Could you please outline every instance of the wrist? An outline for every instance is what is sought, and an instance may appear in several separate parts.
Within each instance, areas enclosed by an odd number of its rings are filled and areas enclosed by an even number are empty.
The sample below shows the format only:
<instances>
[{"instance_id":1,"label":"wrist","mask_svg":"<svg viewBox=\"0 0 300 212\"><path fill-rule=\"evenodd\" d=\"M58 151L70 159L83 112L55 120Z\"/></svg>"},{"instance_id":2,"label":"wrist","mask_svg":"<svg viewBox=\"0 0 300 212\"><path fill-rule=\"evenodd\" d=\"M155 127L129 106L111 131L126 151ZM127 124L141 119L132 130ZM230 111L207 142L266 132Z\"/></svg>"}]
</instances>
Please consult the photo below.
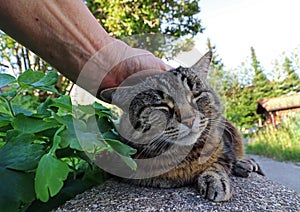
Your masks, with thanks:
<instances>
[{"instance_id":1,"label":"wrist","mask_svg":"<svg viewBox=\"0 0 300 212\"><path fill-rule=\"evenodd\" d=\"M125 57L130 49L128 45L123 42L116 39L111 39L104 41L97 52L89 58L89 59L84 65L75 83L82 87L96 97L99 88L105 85L112 83L117 76L111 73L117 65L121 62L125 60Z\"/></svg>"},{"instance_id":2,"label":"wrist","mask_svg":"<svg viewBox=\"0 0 300 212\"><path fill-rule=\"evenodd\" d=\"M104 46L92 56L84 66L78 78L76 83L95 96L102 90L107 88L116 87L125 81L129 76L136 77L141 77L156 74L171 68L166 65L158 58L157 58L151 53L145 50L133 48L129 46L120 40L115 39L110 42L106 42L106 45Z\"/></svg>"}]
</instances>

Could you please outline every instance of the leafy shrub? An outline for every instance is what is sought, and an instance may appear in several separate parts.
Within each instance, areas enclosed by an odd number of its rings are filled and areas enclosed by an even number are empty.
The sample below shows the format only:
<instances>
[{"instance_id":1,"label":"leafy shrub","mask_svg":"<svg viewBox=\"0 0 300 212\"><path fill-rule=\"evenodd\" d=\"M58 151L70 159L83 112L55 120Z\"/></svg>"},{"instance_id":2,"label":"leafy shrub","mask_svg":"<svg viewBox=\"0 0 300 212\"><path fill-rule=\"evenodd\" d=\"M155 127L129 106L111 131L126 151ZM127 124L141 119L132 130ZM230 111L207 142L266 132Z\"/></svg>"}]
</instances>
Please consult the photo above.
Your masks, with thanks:
<instances>
[{"instance_id":1,"label":"leafy shrub","mask_svg":"<svg viewBox=\"0 0 300 212\"><path fill-rule=\"evenodd\" d=\"M103 171L95 165L91 159L85 153L96 155L105 152L117 154L126 161L130 168L135 169L136 165L130 156L135 153L134 149L120 142L112 121L112 111L98 103L85 106L73 106L69 96L59 94L54 87L58 76L56 72L45 73L28 70L17 78L7 74L0 74L0 88L7 85L11 87L9 91L0 93L0 182L0 208L4 211L49 210L90 187L103 182L105 176ZM29 110L22 106L19 101L13 102L22 95L24 90L31 90L31 94L38 90L57 94L58 98L48 98L36 107ZM94 116L99 128L91 127L91 120ZM84 135L84 142L78 141L78 135Z\"/></svg>"},{"instance_id":2,"label":"leafy shrub","mask_svg":"<svg viewBox=\"0 0 300 212\"><path fill-rule=\"evenodd\" d=\"M292 116L285 121L281 123L281 125L277 128L271 127L273 126L269 126L264 130L260 131L255 135L253 140L247 144L247 152L249 153L262 155L276 159L282 161L287 160L300 162L300 115L296 116Z\"/></svg>"}]
</instances>

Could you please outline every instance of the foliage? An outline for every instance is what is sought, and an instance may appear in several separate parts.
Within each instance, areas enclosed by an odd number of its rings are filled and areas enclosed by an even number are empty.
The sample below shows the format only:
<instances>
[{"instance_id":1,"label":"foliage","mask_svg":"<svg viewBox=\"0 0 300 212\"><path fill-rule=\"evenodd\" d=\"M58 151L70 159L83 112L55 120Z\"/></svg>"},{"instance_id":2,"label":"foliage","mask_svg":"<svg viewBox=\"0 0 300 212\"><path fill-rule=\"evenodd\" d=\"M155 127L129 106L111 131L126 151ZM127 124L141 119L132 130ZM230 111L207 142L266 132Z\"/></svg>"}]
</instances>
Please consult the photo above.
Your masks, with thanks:
<instances>
[{"instance_id":1,"label":"foliage","mask_svg":"<svg viewBox=\"0 0 300 212\"><path fill-rule=\"evenodd\" d=\"M300 79L298 75L295 71L295 70L292 65L292 61L287 57L285 57L285 60L283 64L283 70L286 72L287 76L283 81L281 88L282 89L284 93L295 92L296 92L300 91Z\"/></svg>"},{"instance_id":2,"label":"foliage","mask_svg":"<svg viewBox=\"0 0 300 212\"><path fill-rule=\"evenodd\" d=\"M84 153L97 154L104 152L117 153L125 162L129 166L134 169L136 165L129 155L135 154L135 150L119 142L111 120L112 114L110 110L96 103L89 106L72 106L69 97L62 95L68 93L67 89L71 82L55 73L53 68L39 57L0 31L0 73L9 72L15 75L0 74L0 88L9 85L9 90L0 93L0 179L4 182L1 186L0 208L7 211L49 209L91 186L101 182L103 173ZM156 55L169 57L180 50L190 49L193 44L191 37L204 30L197 15L200 11L198 1L132 1L92 1L86 0L86 4L105 29L113 36L119 38L135 34L146 34L142 40L128 41L131 46L147 49ZM90 125L91 116L96 116L96 120L104 137ZM160 36L152 37L148 35L163 33L176 38ZM83 147L78 139L85 139ZM177 42L178 37L185 37ZM78 130L75 125L81 126ZM170 52L169 56L166 52Z\"/></svg>"},{"instance_id":3,"label":"foliage","mask_svg":"<svg viewBox=\"0 0 300 212\"><path fill-rule=\"evenodd\" d=\"M7 64L8 68L16 74L14 75L16 75L23 72L23 70L26 70L30 68L34 70L41 70L45 72L52 69L49 64L48 64L29 50L17 42L7 35L0 31L0 57L5 61L1 62Z\"/></svg>"},{"instance_id":4,"label":"foliage","mask_svg":"<svg viewBox=\"0 0 300 212\"><path fill-rule=\"evenodd\" d=\"M0 56L1 60L0 67L0 72L10 72L17 76L21 74L26 70L31 69L36 71L39 70L44 73L55 70L46 62L38 56L25 47L20 44L4 33L0 31ZM59 91L59 92L64 94L67 92L67 88L70 84L69 80L59 75L59 79L56 87ZM47 97L42 90L39 95L40 97L45 99Z\"/></svg>"},{"instance_id":5,"label":"foliage","mask_svg":"<svg viewBox=\"0 0 300 212\"><path fill-rule=\"evenodd\" d=\"M228 71L223 68L219 69L223 74L222 81L218 80L217 84L220 86L223 82L226 97L225 102L226 109L225 112L226 117L237 125L243 133L248 133L257 130L259 121L259 119L264 119L264 116L256 114L256 112L258 101L265 99L283 95L288 93L297 91L300 84L299 75L295 72L296 67L291 58L284 55L282 61L276 60L276 74L272 76L261 67L259 60L256 55L254 48L252 46L251 51L250 60L245 62L234 71L230 71L228 75ZM275 75L277 76L277 82L274 77ZM273 77L273 81L269 80ZM229 77L225 76L229 75ZM285 77L278 77L283 76Z\"/></svg>"},{"instance_id":6,"label":"foliage","mask_svg":"<svg viewBox=\"0 0 300 212\"><path fill-rule=\"evenodd\" d=\"M253 80L253 85L256 85L258 87L262 87L269 83L267 77L263 71L263 69L260 64L260 63L257 58L255 51L253 47L251 47L251 58L252 62L251 64L255 74Z\"/></svg>"},{"instance_id":7,"label":"foliage","mask_svg":"<svg viewBox=\"0 0 300 212\"><path fill-rule=\"evenodd\" d=\"M123 1L88 0L84 1L90 10L99 22L105 29L111 35L115 37L120 38L133 47L146 49L159 57L171 58L180 51L193 48L194 42L191 37L202 32L203 30L198 14L201 11L197 0L188 1L174 0L167 0L151 1L147 0ZM7 35L0 31L0 56L1 60L0 67L0 72L9 71L17 76L29 68L33 70L40 70L45 72L55 70L47 63L28 49L15 41ZM60 75L56 88L63 94L67 94L71 84L69 80ZM43 92L38 95L44 99L47 97ZM139 36L127 37L133 35L143 35Z\"/></svg>"},{"instance_id":8,"label":"foliage","mask_svg":"<svg viewBox=\"0 0 300 212\"><path fill-rule=\"evenodd\" d=\"M137 168L130 156L136 151L117 140L118 136L114 128L111 111L98 103L85 106L72 106L69 96L60 95L54 86L58 76L56 72L49 72L45 74L41 72L35 72L29 69L17 78L7 74L0 74L0 88L7 85L14 88L8 91L0 93L0 179L2 183L0 187L0 208L5 211L30 210L47 210L60 204L76 194L85 190L91 186L98 184L104 180L104 173L94 164L92 159L102 153L116 153L133 169ZM30 90L34 91L41 90L59 95L57 98L48 98L32 111L27 110L20 105L13 104L14 100L23 94L22 90ZM91 120L95 116L96 126L92 125Z\"/></svg>"},{"instance_id":9,"label":"foliage","mask_svg":"<svg viewBox=\"0 0 300 212\"><path fill-rule=\"evenodd\" d=\"M223 101L224 101L227 84L227 74L224 70L224 65L221 58L220 59L218 54L217 53L216 48L217 47L212 45L210 39L207 40L207 45L208 49L212 52L213 56L211 63L209 74L209 82L213 89L219 94Z\"/></svg>"},{"instance_id":10,"label":"foliage","mask_svg":"<svg viewBox=\"0 0 300 212\"><path fill-rule=\"evenodd\" d=\"M105 29L108 32L113 36L123 40L133 47L145 49L155 54L156 56L170 58L177 54L179 51L190 50L194 44L193 37L197 34L202 32L203 30L198 14L201 11L197 0L188 1L176 0L167 0L151 1L147 0L123 1L87 0L86 3L93 14Z\"/></svg>"},{"instance_id":11,"label":"foliage","mask_svg":"<svg viewBox=\"0 0 300 212\"><path fill-rule=\"evenodd\" d=\"M264 130L257 132L252 141L247 144L246 148L247 152L253 154L257 154L273 158L278 160L283 161L287 160L300 162L300 116L292 116L279 126L279 128L277 129L271 126L269 126Z\"/></svg>"},{"instance_id":12,"label":"foliage","mask_svg":"<svg viewBox=\"0 0 300 212\"><path fill-rule=\"evenodd\" d=\"M107 32L116 37L148 33L159 33L166 34L177 37L183 36L188 34L195 35L203 30L199 19L196 15L201 11L197 0L190 1L174 0L170 0L148 1L150 0L121 1L87 0L86 3L89 8Z\"/></svg>"}]
</instances>

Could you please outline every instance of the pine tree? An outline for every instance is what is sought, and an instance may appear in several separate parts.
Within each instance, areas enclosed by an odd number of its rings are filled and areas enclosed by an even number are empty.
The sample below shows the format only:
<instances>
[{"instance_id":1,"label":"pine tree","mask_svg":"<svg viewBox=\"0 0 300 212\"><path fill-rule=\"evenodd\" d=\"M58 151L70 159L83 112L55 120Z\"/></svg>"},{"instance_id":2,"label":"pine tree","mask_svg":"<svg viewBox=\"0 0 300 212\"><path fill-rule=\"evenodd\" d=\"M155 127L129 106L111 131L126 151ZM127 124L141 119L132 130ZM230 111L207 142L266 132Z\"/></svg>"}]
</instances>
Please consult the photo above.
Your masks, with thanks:
<instances>
[{"instance_id":1,"label":"pine tree","mask_svg":"<svg viewBox=\"0 0 300 212\"><path fill-rule=\"evenodd\" d=\"M256 101L256 102L265 98L268 98L276 96L280 93L278 93L278 88L275 87L278 86L274 83L269 81L265 73L258 60L253 47L251 47L251 51L252 67L254 70L255 76L254 74L253 83L253 100Z\"/></svg>"},{"instance_id":2,"label":"pine tree","mask_svg":"<svg viewBox=\"0 0 300 212\"><path fill-rule=\"evenodd\" d=\"M211 51L213 55L213 57L211 63L211 65L209 75L209 82L211 86L219 95L219 96L224 99L221 99L225 101L224 97L226 88L227 87L226 84L227 84L226 75L224 68L224 64L222 60L219 56L216 50L216 46L212 46L210 39L208 39L207 42L207 46L210 52Z\"/></svg>"},{"instance_id":3,"label":"pine tree","mask_svg":"<svg viewBox=\"0 0 300 212\"><path fill-rule=\"evenodd\" d=\"M287 75L286 79L283 80L281 88L282 88L284 94L292 92L299 92L300 90L300 79L298 74L296 73L291 60L287 57L285 57L285 60L283 64L283 69L286 73Z\"/></svg>"},{"instance_id":4,"label":"pine tree","mask_svg":"<svg viewBox=\"0 0 300 212\"><path fill-rule=\"evenodd\" d=\"M269 81L267 78L267 77L263 71L263 69L260 64L260 63L257 58L255 51L253 47L251 47L251 58L252 64L251 62L252 67L254 70L254 74L255 74L252 82L255 87L256 94L262 96L267 96L268 94L269 89L268 84L269 86Z\"/></svg>"},{"instance_id":5,"label":"pine tree","mask_svg":"<svg viewBox=\"0 0 300 212\"><path fill-rule=\"evenodd\" d=\"M236 124L242 129L248 129L256 125L259 121L260 117L256 114L256 110L257 106L259 100L269 97L271 90L270 82L264 72L256 55L253 47L251 47L251 66L250 70L244 66L239 68L244 69L245 67L246 71L254 71L254 76L252 80L252 85L244 85L242 86L239 82L239 86L234 87L234 95L229 95L227 99L228 99L227 114L230 120L231 120ZM239 70L239 73L245 73L245 70ZM241 78L241 76L238 77Z\"/></svg>"}]
</instances>

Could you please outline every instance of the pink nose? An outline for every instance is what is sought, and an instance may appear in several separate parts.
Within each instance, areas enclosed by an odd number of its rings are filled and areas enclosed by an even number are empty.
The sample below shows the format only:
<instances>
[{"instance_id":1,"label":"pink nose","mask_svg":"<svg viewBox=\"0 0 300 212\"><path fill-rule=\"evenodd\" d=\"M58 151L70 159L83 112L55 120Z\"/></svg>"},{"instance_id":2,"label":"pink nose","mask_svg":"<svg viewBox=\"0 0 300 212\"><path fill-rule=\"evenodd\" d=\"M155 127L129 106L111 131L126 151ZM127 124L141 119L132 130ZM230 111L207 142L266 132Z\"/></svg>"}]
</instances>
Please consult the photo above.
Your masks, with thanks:
<instances>
[{"instance_id":1,"label":"pink nose","mask_svg":"<svg viewBox=\"0 0 300 212\"><path fill-rule=\"evenodd\" d=\"M194 116L190 116L188 117L184 117L182 121L180 122L183 124L184 124L190 128L192 128L195 118Z\"/></svg>"}]
</instances>

